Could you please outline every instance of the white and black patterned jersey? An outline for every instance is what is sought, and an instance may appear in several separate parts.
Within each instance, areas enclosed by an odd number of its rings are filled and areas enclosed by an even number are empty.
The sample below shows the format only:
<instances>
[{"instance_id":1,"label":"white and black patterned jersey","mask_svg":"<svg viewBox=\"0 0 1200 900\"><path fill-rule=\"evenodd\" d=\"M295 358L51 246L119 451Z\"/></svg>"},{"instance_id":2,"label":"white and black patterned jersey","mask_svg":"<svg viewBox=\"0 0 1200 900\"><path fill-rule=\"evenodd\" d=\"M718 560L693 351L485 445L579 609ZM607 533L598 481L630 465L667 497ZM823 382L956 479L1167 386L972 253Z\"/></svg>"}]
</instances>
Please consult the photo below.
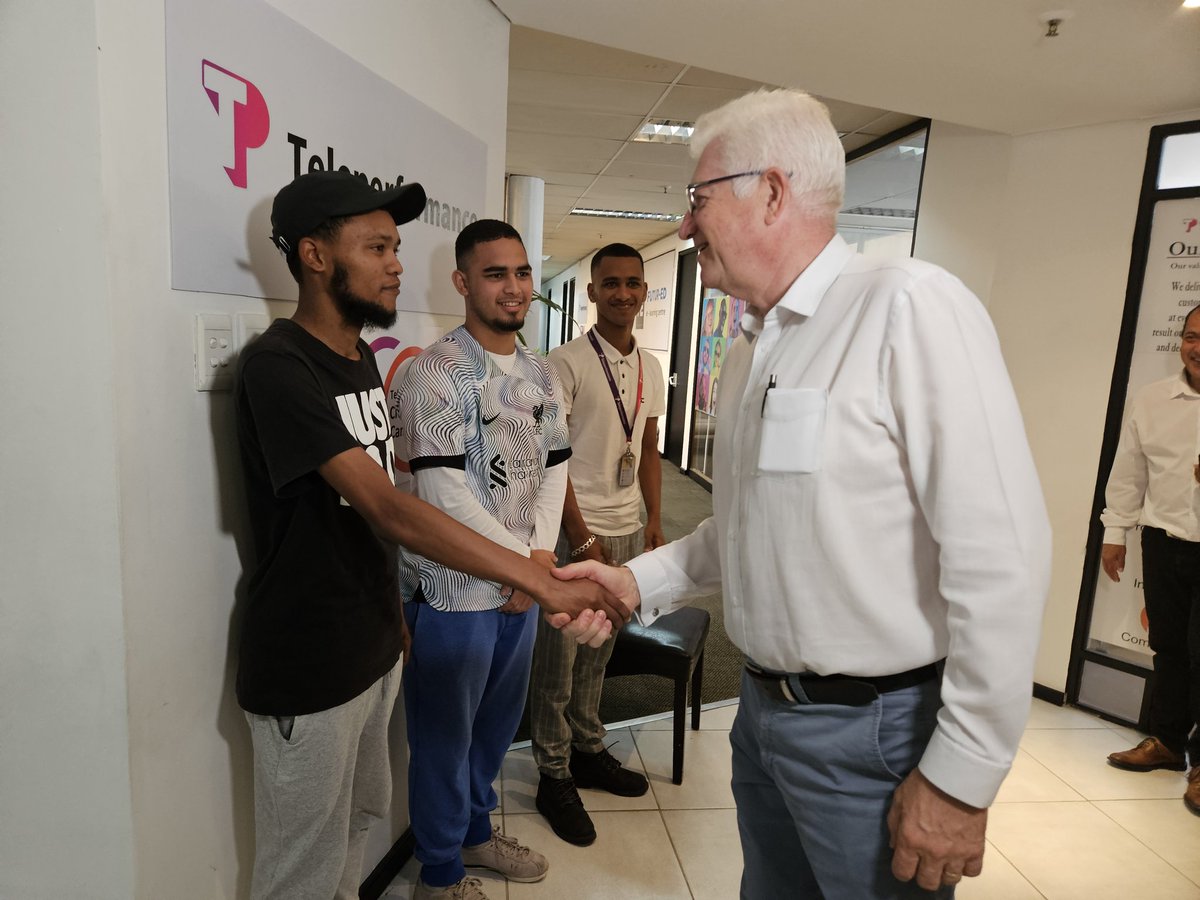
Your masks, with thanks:
<instances>
[{"instance_id":1,"label":"white and black patterned jersey","mask_svg":"<svg viewBox=\"0 0 1200 900\"><path fill-rule=\"evenodd\" d=\"M528 544L534 532L539 491L546 468L566 462L571 452L561 387L544 359L520 347L510 375L501 370L462 325L422 352L409 366L400 388L400 448L414 474L432 467L462 468L471 494L515 539ZM505 602L497 585L443 566L402 548L401 587L406 600L419 599L442 611L474 611L498 608Z\"/></svg>"}]
</instances>

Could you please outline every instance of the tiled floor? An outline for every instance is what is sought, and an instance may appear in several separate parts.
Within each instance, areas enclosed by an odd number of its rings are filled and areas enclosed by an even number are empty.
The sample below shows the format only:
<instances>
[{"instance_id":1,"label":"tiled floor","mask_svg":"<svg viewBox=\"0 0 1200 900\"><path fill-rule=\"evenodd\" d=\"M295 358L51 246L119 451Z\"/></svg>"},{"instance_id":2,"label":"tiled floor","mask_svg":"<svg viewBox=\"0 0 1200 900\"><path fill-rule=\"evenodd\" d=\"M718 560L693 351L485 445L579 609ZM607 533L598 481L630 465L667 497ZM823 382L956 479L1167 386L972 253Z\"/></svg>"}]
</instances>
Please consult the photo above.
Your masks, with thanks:
<instances>
[{"instance_id":1,"label":"tiled floor","mask_svg":"<svg viewBox=\"0 0 1200 900\"><path fill-rule=\"evenodd\" d=\"M1079 711L1036 701L1013 769L991 811L984 874L964 882L956 894L963 900L1170 900L1200 897L1200 818L1189 814L1180 799L1186 782L1179 772L1128 773L1105 765L1107 753L1132 746L1138 733ZM598 840L589 848L576 848L557 839L532 805L538 777L527 748L509 752L498 788L504 830L546 854L552 866L548 877L537 885L510 884L476 870L491 900L648 900L652 898L726 900L737 897L741 862L731 791L728 734L737 706L729 705L704 711L701 731L688 734L683 785L670 784L671 740L669 719L609 732L618 742L612 750L624 763L648 774L652 790L642 798L620 798L593 791L581 792L598 830ZM411 860L385 896L408 899L419 866Z\"/></svg>"}]
</instances>

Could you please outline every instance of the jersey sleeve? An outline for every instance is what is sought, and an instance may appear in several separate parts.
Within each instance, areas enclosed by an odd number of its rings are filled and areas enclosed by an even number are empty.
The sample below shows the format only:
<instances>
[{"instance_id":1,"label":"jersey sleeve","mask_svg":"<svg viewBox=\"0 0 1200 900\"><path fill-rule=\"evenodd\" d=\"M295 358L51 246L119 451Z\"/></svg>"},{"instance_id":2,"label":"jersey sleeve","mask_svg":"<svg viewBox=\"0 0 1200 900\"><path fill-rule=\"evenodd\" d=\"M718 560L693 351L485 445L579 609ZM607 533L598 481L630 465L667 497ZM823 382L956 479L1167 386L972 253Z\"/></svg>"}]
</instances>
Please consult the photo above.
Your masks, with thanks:
<instances>
[{"instance_id":1,"label":"jersey sleeve","mask_svg":"<svg viewBox=\"0 0 1200 900\"><path fill-rule=\"evenodd\" d=\"M465 470L465 416L461 390L456 382L461 376L446 358L436 354L426 353L416 358L405 373L400 392L400 413L403 453L412 472L431 467L447 467Z\"/></svg>"},{"instance_id":2,"label":"jersey sleeve","mask_svg":"<svg viewBox=\"0 0 1200 900\"><path fill-rule=\"evenodd\" d=\"M546 442L547 454L546 469L566 462L571 456L570 438L567 419L569 410L564 399L564 390L555 370L552 366L549 372L549 378L554 408L556 413L547 435Z\"/></svg>"}]
</instances>

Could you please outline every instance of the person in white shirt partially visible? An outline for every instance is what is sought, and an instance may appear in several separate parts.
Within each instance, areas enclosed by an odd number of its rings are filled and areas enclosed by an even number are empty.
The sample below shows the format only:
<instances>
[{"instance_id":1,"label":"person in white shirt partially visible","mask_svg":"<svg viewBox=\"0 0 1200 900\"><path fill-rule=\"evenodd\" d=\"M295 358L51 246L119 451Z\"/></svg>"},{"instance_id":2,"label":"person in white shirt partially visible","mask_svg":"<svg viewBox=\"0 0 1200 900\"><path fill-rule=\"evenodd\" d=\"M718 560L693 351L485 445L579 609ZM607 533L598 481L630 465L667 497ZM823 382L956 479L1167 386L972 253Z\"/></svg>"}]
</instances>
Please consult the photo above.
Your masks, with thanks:
<instances>
[{"instance_id":1,"label":"person in white shirt partially visible","mask_svg":"<svg viewBox=\"0 0 1200 900\"><path fill-rule=\"evenodd\" d=\"M561 577L590 577L605 585L649 622L689 599L721 587L729 637L747 656L739 710L731 735L734 789L744 860L741 897L821 896L829 900L950 896L961 879L981 872L987 811L1014 758L1031 700L1033 663L1049 580L1051 536L1043 498L1019 411L991 322L981 304L959 280L935 266L909 259L865 259L844 243L834 227L844 188L844 153L824 106L803 92L784 90L749 94L699 119L690 147L698 160L679 237L695 241L703 284L747 302L743 335L733 343L724 366L714 461L714 514L691 535L614 569L588 561L555 572Z\"/></svg>"},{"instance_id":2,"label":"person in white shirt partially visible","mask_svg":"<svg viewBox=\"0 0 1200 900\"><path fill-rule=\"evenodd\" d=\"M1180 348L1184 369L1178 374L1140 389L1122 433L1106 489L1106 507L1100 518L1105 528L1101 562L1105 573L1116 582L1124 568L1128 530L1142 526L1143 582L1149 644L1154 653L1154 672L1149 711L1149 736L1127 751L1110 754L1107 761L1115 767L1135 771L1163 769L1182 771L1190 764L1183 800L1191 813L1200 814L1200 649L1200 390L1200 306L1185 317Z\"/></svg>"}]
</instances>

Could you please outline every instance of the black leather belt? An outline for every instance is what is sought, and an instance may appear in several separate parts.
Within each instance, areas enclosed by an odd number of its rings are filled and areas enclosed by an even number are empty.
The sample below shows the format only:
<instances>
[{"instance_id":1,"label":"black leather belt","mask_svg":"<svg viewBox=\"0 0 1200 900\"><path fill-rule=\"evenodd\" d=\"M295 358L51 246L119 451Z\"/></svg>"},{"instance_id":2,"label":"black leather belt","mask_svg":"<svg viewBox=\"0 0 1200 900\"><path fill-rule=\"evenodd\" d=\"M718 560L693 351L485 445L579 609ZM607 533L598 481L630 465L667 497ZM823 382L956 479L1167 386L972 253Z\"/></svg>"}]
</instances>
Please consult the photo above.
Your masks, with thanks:
<instances>
[{"instance_id":1,"label":"black leather belt","mask_svg":"<svg viewBox=\"0 0 1200 900\"><path fill-rule=\"evenodd\" d=\"M769 673L747 662L745 671L774 699L791 703L801 703L801 693L810 703L855 706L866 706L883 694L924 683L940 677L940 663L929 664L893 675L868 677L836 674L822 676L810 673L792 674Z\"/></svg>"}]
</instances>

